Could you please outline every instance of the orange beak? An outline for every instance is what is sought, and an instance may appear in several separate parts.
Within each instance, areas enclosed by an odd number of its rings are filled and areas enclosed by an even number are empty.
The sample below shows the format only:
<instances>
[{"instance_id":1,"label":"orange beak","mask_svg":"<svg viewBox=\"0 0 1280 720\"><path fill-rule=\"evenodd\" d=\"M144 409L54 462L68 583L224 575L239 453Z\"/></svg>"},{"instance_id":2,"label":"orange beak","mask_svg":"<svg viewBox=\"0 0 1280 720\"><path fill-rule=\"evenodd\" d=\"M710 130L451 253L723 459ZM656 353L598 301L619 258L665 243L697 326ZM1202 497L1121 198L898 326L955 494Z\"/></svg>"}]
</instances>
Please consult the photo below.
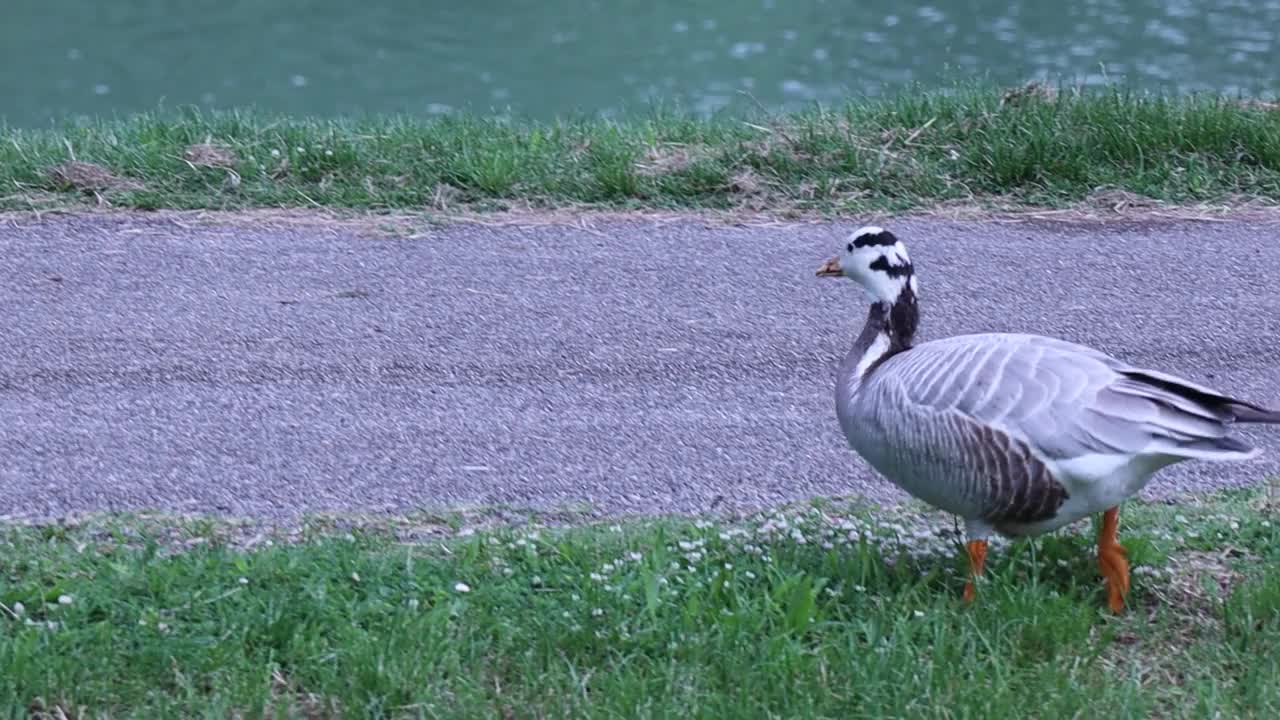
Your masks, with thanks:
<instances>
[{"instance_id":1,"label":"orange beak","mask_svg":"<svg viewBox=\"0 0 1280 720\"><path fill-rule=\"evenodd\" d=\"M838 257L833 257L829 259L817 270L816 275L823 277L834 277L842 275L842 269Z\"/></svg>"}]
</instances>

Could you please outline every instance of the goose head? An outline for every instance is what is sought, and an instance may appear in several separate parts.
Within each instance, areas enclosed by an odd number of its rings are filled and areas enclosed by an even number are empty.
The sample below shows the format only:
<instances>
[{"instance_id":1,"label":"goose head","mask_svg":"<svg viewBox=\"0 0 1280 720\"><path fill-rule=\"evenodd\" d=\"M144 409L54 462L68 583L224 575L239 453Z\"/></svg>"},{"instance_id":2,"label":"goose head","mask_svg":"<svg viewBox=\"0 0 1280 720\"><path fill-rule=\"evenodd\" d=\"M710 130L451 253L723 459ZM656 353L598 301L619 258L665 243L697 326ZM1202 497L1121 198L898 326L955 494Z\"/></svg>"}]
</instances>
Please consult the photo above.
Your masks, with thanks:
<instances>
[{"instance_id":1,"label":"goose head","mask_svg":"<svg viewBox=\"0 0 1280 720\"><path fill-rule=\"evenodd\" d=\"M913 268L905 246L889 231L877 226L865 226L850 234L841 253L828 259L818 270L815 275L825 277L848 277L860 285L873 302L894 304L907 288L915 295L916 285Z\"/></svg>"}]
</instances>

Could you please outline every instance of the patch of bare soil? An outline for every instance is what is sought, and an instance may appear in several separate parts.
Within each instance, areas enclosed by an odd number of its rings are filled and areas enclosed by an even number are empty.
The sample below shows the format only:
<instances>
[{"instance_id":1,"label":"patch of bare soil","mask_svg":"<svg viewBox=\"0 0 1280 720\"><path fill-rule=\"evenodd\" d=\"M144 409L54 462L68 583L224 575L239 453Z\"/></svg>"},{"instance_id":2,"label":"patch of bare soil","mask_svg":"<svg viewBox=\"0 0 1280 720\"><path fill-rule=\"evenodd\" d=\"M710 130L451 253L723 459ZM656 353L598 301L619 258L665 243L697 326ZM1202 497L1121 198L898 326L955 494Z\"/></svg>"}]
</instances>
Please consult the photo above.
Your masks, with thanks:
<instances>
[{"instance_id":1,"label":"patch of bare soil","mask_svg":"<svg viewBox=\"0 0 1280 720\"><path fill-rule=\"evenodd\" d=\"M1166 203L1133 193L1114 189L1097 191L1074 206L1063 208L1040 208L998 203L981 204L972 202L942 203L935 206L906 213L902 216L977 222L1028 223L1040 222L1090 224L1115 223L1204 222L1229 222L1280 223L1280 204L1253 198L1242 198L1215 203L1183 204Z\"/></svg>"},{"instance_id":2,"label":"patch of bare soil","mask_svg":"<svg viewBox=\"0 0 1280 720\"><path fill-rule=\"evenodd\" d=\"M710 226L762 227L791 227L839 224L857 225L923 219L978 223L1079 224L1207 222L1243 222L1280 225L1280 205L1255 199L1193 205L1171 205L1121 191L1101 191L1072 208L1055 209L966 201L947 202L902 213L874 210L856 212L807 210L777 204L761 178L746 171L730 179L734 192L742 195L743 203L737 208L690 210L650 209L617 210L578 205L550 208L531 204L511 203L503 210L477 211L457 201L461 191L442 185L429 209L384 213L332 208L269 208L234 210L174 210L142 211L114 208L102 198L98 207L59 207L55 196L44 202L30 202L32 209L0 213L0 222L15 225L39 222L51 216L111 215L172 222L175 226L252 224L256 227L299 227L380 235L422 237L451 224L465 223L499 227L570 227L607 236L609 223L638 222L660 226L695 222ZM74 175L83 186L110 187L113 181L88 170L85 175ZM134 182L114 177L116 190L139 187ZM103 190L90 191L101 198Z\"/></svg>"},{"instance_id":3,"label":"patch of bare soil","mask_svg":"<svg viewBox=\"0 0 1280 720\"><path fill-rule=\"evenodd\" d=\"M1130 609L1130 616L1120 618L1114 641L1101 657L1101 663L1118 677L1136 675L1143 686L1175 699L1182 688L1198 679L1189 674L1196 666L1185 657L1186 648L1220 636L1223 630L1223 604L1245 577L1233 566L1233 549L1214 552L1183 551L1171 558L1168 570L1155 577L1144 575L1145 603Z\"/></svg>"}]
</instances>

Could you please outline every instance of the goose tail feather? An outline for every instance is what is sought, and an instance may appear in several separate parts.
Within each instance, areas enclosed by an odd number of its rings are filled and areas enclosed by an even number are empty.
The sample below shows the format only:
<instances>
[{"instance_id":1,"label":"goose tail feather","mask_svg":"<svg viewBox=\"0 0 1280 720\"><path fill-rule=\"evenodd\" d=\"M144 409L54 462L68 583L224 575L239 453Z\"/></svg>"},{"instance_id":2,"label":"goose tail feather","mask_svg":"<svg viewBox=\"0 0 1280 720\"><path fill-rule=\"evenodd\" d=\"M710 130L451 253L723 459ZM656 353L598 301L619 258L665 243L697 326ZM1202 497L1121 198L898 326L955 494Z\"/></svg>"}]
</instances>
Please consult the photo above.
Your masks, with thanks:
<instances>
[{"instance_id":1,"label":"goose tail feather","mask_svg":"<svg viewBox=\"0 0 1280 720\"><path fill-rule=\"evenodd\" d=\"M1229 405L1236 422L1245 423L1270 424L1280 424L1280 411L1270 410L1239 401L1232 401Z\"/></svg>"}]
</instances>

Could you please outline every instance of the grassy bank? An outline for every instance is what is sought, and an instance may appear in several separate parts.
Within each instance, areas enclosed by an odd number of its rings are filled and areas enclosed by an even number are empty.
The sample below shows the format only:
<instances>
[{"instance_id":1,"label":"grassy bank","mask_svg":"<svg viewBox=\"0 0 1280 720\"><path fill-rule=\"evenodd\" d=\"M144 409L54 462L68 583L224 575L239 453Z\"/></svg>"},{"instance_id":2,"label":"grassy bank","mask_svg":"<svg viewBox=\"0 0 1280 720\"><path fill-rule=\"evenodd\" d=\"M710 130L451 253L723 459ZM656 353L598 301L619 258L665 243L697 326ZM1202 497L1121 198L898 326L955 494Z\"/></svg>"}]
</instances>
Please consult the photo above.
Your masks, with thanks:
<instances>
[{"instance_id":1,"label":"grassy bank","mask_svg":"<svg viewBox=\"0 0 1280 720\"><path fill-rule=\"evenodd\" d=\"M669 520L561 529L522 527L408 542L394 532L367 527L349 532L318 526L289 541L239 548L225 526L103 521L76 527L0 528L0 716L11 717L505 717L1073 717L1104 712L1110 717L1273 717L1280 709L1280 530L1265 497L1238 493L1178 506L1134 506L1124 514L1124 535L1136 570L1131 612L1115 618L1104 611L1087 527L1036 543L997 546L978 604L967 609L957 600L962 564L937 515L867 513L831 506L775 512L731 524Z\"/></svg>"},{"instance_id":2,"label":"grassy bank","mask_svg":"<svg viewBox=\"0 0 1280 720\"><path fill-rule=\"evenodd\" d=\"M468 117L323 121L232 113L174 113L78 124L38 131L4 130L0 150L0 209L26 209L86 202L138 208L325 207L430 210L499 208L513 205L830 210L905 209L952 201L1063 206L1097 195L1179 202L1280 198L1280 111L1267 104L1198 97L1155 97L1112 91L1060 93L1031 90L966 89L948 94L909 95L792 115L702 120L660 113L617 123L597 120L543 124Z\"/></svg>"}]
</instances>

